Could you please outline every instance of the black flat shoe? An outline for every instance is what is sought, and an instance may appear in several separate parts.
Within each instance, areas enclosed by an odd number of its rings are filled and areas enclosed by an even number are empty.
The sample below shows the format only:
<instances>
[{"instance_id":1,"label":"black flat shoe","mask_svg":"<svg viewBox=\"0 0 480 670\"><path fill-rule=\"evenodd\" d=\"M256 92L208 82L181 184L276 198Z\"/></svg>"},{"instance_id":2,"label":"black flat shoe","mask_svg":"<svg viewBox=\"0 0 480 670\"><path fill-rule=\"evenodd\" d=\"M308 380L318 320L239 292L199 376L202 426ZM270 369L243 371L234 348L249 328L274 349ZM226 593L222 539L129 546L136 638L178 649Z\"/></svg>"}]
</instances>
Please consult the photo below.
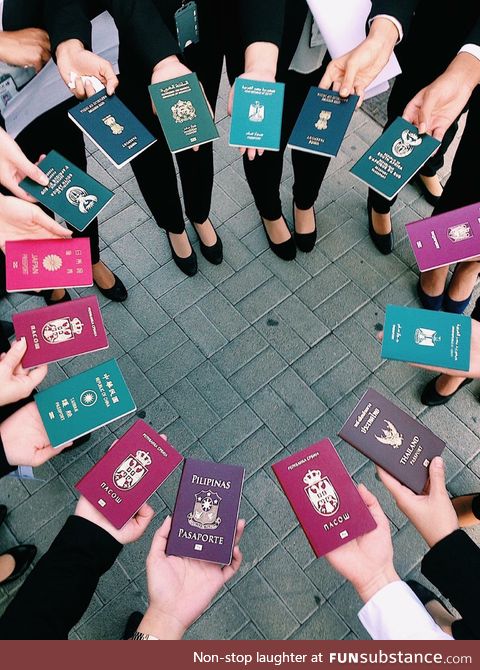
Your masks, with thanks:
<instances>
[{"instance_id":1,"label":"black flat shoe","mask_svg":"<svg viewBox=\"0 0 480 670\"><path fill-rule=\"evenodd\" d=\"M195 224L194 227L195 231L199 240L200 250L204 258L209 262L215 265L219 265L223 260L223 243L217 232L216 235L217 239L214 245L209 246L203 243L197 230ZM203 224L196 224L201 226Z\"/></svg>"},{"instance_id":2,"label":"black flat shoe","mask_svg":"<svg viewBox=\"0 0 480 670\"><path fill-rule=\"evenodd\" d=\"M188 276L194 276L198 270L198 266L197 257L195 252L192 248L192 252L189 257L183 258L177 255L175 251L171 242L169 235L167 231L167 237L170 247L173 259L178 268L185 274Z\"/></svg>"},{"instance_id":3,"label":"black flat shoe","mask_svg":"<svg viewBox=\"0 0 480 670\"><path fill-rule=\"evenodd\" d=\"M14 330L13 323L9 321L1 320L0 322L0 326L6 338L8 339L13 336L15 331Z\"/></svg>"},{"instance_id":4,"label":"black flat shoe","mask_svg":"<svg viewBox=\"0 0 480 670\"><path fill-rule=\"evenodd\" d=\"M394 246L394 241L393 228L390 233L384 234L380 234L376 232L373 226L372 215L372 205L369 203L367 203L368 220L369 228L369 234L373 242L376 247L382 254L387 255L393 252Z\"/></svg>"},{"instance_id":5,"label":"black flat shoe","mask_svg":"<svg viewBox=\"0 0 480 670\"><path fill-rule=\"evenodd\" d=\"M421 174L417 174L415 180L422 192L423 196L428 203L434 207L435 207L440 200L441 196L437 196L430 192L426 185L421 178Z\"/></svg>"},{"instance_id":6,"label":"black flat shoe","mask_svg":"<svg viewBox=\"0 0 480 670\"><path fill-rule=\"evenodd\" d=\"M431 296L424 291L421 285L420 277L417 284L417 294L422 305L426 309L434 311L439 311L442 307L444 303L444 299L445 293L443 293L438 296Z\"/></svg>"},{"instance_id":7,"label":"black flat shoe","mask_svg":"<svg viewBox=\"0 0 480 670\"><path fill-rule=\"evenodd\" d=\"M446 404L453 396L465 386L471 383L474 380L471 378L466 378L460 385L456 391L449 395L441 395L436 388L436 382L439 377L436 377L428 382L421 395L421 403L427 406L438 406Z\"/></svg>"},{"instance_id":8,"label":"black flat shoe","mask_svg":"<svg viewBox=\"0 0 480 670\"><path fill-rule=\"evenodd\" d=\"M445 605L435 594L435 593L415 580L407 580L406 583L414 593L423 605L426 606L430 602L435 601L441 604L444 609L450 614L452 614Z\"/></svg>"},{"instance_id":9,"label":"black flat shoe","mask_svg":"<svg viewBox=\"0 0 480 670\"><path fill-rule=\"evenodd\" d=\"M0 505L0 526L1 526L7 514L7 508L4 504Z\"/></svg>"},{"instance_id":10,"label":"black flat shoe","mask_svg":"<svg viewBox=\"0 0 480 670\"><path fill-rule=\"evenodd\" d=\"M70 295L66 289L64 289L65 293L63 297L59 300L52 300L53 289L51 290L45 290L40 292L40 294L44 299L47 306L50 306L71 301L72 299Z\"/></svg>"},{"instance_id":11,"label":"black flat shoe","mask_svg":"<svg viewBox=\"0 0 480 670\"><path fill-rule=\"evenodd\" d=\"M115 281L114 285L110 288L106 289L101 287L96 281L95 284L100 292L108 299L114 302L122 302L126 300L128 296L128 292L125 286L121 280L116 274L112 273L114 277Z\"/></svg>"},{"instance_id":12,"label":"black flat shoe","mask_svg":"<svg viewBox=\"0 0 480 670\"><path fill-rule=\"evenodd\" d=\"M2 555L10 555L14 558L15 564L15 568L12 574L4 580L0 582L2 586L12 582L17 579L23 576L35 557L37 550L35 546L31 545L19 545L4 552Z\"/></svg>"},{"instance_id":13,"label":"black flat shoe","mask_svg":"<svg viewBox=\"0 0 480 670\"><path fill-rule=\"evenodd\" d=\"M294 238L290 233L290 238L284 242L277 244L272 241L269 236L263 218L262 219L262 223L268 242L270 248L274 254L283 260L289 261L294 259L296 255L296 248ZM284 217L282 217L284 222L288 230L288 225Z\"/></svg>"},{"instance_id":14,"label":"black flat shoe","mask_svg":"<svg viewBox=\"0 0 480 670\"><path fill-rule=\"evenodd\" d=\"M294 240L296 245L299 250L305 253L308 253L312 251L315 245L317 238L317 225L315 209L314 212L315 230L309 233L298 233L295 228L295 205L293 202L292 211L292 219L294 226Z\"/></svg>"},{"instance_id":15,"label":"black flat shoe","mask_svg":"<svg viewBox=\"0 0 480 670\"><path fill-rule=\"evenodd\" d=\"M142 612L135 611L130 614L127 623L125 627L122 639L125 640L130 640L133 636L133 635L137 630L143 618Z\"/></svg>"}]
</instances>

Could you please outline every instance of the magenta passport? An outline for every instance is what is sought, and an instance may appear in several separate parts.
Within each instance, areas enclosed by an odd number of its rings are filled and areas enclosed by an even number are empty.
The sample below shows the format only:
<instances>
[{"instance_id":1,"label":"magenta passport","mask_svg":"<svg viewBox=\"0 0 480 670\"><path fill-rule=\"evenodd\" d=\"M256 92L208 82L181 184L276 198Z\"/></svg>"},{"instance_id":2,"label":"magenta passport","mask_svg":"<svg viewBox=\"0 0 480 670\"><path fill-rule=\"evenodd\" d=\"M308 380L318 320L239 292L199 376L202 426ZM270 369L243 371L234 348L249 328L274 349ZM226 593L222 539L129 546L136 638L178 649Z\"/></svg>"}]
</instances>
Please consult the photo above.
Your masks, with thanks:
<instances>
[{"instance_id":1,"label":"magenta passport","mask_svg":"<svg viewBox=\"0 0 480 670\"><path fill-rule=\"evenodd\" d=\"M329 439L325 439L276 463L272 467L317 557L322 556L350 541L375 529L376 523L362 499L353 481Z\"/></svg>"}]
</instances>

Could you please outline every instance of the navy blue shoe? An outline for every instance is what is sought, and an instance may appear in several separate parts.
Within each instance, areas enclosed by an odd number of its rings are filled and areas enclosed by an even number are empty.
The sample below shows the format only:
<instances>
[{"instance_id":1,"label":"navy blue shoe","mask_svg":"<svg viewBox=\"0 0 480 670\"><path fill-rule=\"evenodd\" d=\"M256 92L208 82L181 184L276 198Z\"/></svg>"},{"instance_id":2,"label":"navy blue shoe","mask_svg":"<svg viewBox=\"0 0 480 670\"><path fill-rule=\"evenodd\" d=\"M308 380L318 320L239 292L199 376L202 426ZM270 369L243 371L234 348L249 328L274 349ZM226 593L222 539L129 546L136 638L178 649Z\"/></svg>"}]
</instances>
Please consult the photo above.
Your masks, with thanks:
<instances>
[{"instance_id":1,"label":"navy blue shoe","mask_svg":"<svg viewBox=\"0 0 480 670\"><path fill-rule=\"evenodd\" d=\"M417 288L417 293L422 306L426 309L434 311L439 311L442 307L444 303L444 298L445 294L443 293L438 296L431 296L426 293L423 289L421 285L421 281L419 277Z\"/></svg>"},{"instance_id":2,"label":"navy blue shoe","mask_svg":"<svg viewBox=\"0 0 480 670\"><path fill-rule=\"evenodd\" d=\"M463 314L465 310L469 304L473 294L470 295L466 300L458 301L451 299L447 292L444 296L443 305L443 309L447 312L458 314Z\"/></svg>"}]
</instances>

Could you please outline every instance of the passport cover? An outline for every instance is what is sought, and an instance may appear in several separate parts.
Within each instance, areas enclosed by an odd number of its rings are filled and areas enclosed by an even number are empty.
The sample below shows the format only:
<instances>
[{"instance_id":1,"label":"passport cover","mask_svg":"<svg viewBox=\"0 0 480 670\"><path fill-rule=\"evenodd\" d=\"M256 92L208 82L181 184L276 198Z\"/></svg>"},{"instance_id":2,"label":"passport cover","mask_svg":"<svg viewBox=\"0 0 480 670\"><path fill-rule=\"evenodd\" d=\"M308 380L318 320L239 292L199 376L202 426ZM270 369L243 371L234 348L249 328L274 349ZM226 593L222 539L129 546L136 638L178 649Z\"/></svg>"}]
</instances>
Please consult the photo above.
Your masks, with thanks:
<instances>
[{"instance_id":1,"label":"passport cover","mask_svg":"<svg viewBox=\"0 0 480 670\"><path fill-rule=\"evenodd\" d=\"M52 446L58 447L99 428L134 411L136 407L116 360L112 359L36 394L34 398Z\"/></svg>"},{"instance_id":2,"label":"passport cover","mask_svg":"<svg viewBox=\"0 0 480 670\"><path fill-rule=\"evenodd\" d=\"M133 425L81 479L76 485L76 489L117 529L122 528L170 475L184 458L166 441L144 421L138 419Z\"/></svg>"},{"instance_id":3,"label":"passport cover","mask_svg":"<svg viewBox=\"0 0 480 670\"><path fill-rule=\"evenodd\" d=\"M231 564L245 471L243 467L192 459L187 459L184 465L172 519L172 525L167 544L166 553L171 555L199 559L224 565Z\"/></svg>"},{"instance_id":4,"label":"passport cover","mask_svg":"<svg viewBox=\"0 0 480 670\"><path fill-rule=\"evenodd\" d=\"M428 480L430 463L433 458L442 454L446 444L428 429L375 390L369 388L362 397L339 432L339 436L416 493L423 493Z\"/></svg>"},{"instance_id":5,"label":"passport cover","mask_svg":"<svg viewBox=\"0 0 480 670\"><path fill-rule=\"evenodd\" d=\"M439 141L427 134L419 135L416 127L399 116L353 166L350 170L352 174L389 200L393 199L415 174L440 145Z\"/></svg>"},{"instance_id":6,"label":"passport cover","mask_svg":"<svg viewBox=\"0 0 480 670\"><path fill-rule=\"evenodd\" d=\"M149 86L149 91L167 142L171 152L175 153L218 139L219 135L213 119L212 114L196 74L192 73L186 76L179 77Z\"/></svg>"},{"instance_id":7,"label":"passport cover","mask_svg":"<svg viewBox=\"0 0 480 670\"><path fill-rule=\"evenodd\" d=\"M78 230L83 231L111 200L114 194L99 182L74 165L53 149L38 165L50 180L47 186L41 186L29 178L25 178L20 184L23 189Z\"/></svg>"},{"instance_id":8,"label":"passport cover","mask_svg":"<svg viewBox=\"0 0 480 670\"><path fill-rule=\"evenodd\" d=\"M89 238L54 239L7 241L5 246L6 280L6 288L7 292L77 287L93 286L93 280L90 245Z\"/></svg>"},{"instance_id":9,"label":"passport cover","mask_svg":"<svg viewBox=\"0 0 480 670\"><path fill-rule=\"evenodd\" d=\"M234 96L229 145L234 146L279 151L281 134L284 94L285 85L281 83L273 83L237 78L234 85Z\"/></svg>"},{"instance_id":10,"label":"passport cover","mask_svg":"<svg viewBox=\"0 0 480 670\"><path fill-rule=\"evenodd\" d=\"M415 308L387 305L386 311L382 349L382 358L468 371L470 366L471 328L471 318L461 315Z\"/></svg>"},{"instance_id":11,"label":"passport cover","mask_svg":"<svg viewBox=\"0 0 480 670\"><path fill-rule=\"evenodd\" d=\"M407 224L406 229L419 268L422 272L473 258L480 255L480 203L478 203Z\"/></svg>"},{"instance_id":12,"label":"passport cover","mask_svg":"<svg viewBox=\"0 0 480 670\"><path fill-rule=\"evenodd\" d=\"M376 524L361 497L356 486L329 439L323 440L274 464L272 468L300 523L308 539L317 558L322 556L350 541L375 529Z\"/></svg>"},{"instance_id":13,"label":"passport cover","mask_svg":"<svg viewBox=\"0 0 480 670\"><path fill-rule=\"evenodd\" d=\"M358 96L354 95L344 99L336 92L315 87L311 87L288 142L288 146L293 149L333 157L337 155L358 101Z\"/></svg>"},{"instance_id":14,"label":"passport cover","mask_svg":"<svg viewBox=\"0 0 480 670\"><path fill-rule=\"evenodd\" d=\"M72 108L68 113L70 118L117 168L121 168L150 146L156 141L154 137L132 113L116 95L108 96L104 88L96 94Z\"/></svg>"},{"instance_id":15,"label":"passport cover","mask_svg":"<svg viewBox=\"0 0 480 670\"><path fill-rule=\"evenodd\" d=\"M22 361L22 365L25 369L57 361L74 356L108 348L108 341L97 297L93 295L68 302L13 314L12 318L17 340L24 336L27 344L27 349Z\"/></svg>"}]
</instances>

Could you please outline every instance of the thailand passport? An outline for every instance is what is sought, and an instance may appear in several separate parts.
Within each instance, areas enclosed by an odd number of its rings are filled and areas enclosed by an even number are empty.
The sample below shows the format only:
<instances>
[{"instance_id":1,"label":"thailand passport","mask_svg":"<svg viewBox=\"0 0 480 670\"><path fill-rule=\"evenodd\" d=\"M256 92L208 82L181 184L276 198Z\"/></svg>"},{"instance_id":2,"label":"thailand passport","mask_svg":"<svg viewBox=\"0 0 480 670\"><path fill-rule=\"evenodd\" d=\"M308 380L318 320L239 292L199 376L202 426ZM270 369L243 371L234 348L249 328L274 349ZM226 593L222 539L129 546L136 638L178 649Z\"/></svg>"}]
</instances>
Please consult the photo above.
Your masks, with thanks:
<instances>
[{"instance_id":1,"label":"thailand passport","mask_svg":"<svg viewBox=\"0 0 480 670\"><path fill-rule=\"evenodd\" d=\"M237 78L234 85L234 96L229 145L234 146L279 151L281 134L285 84L266 82Z\"/></svg>"},{"instance_id":2,"label":"thailand passport","mask_svg":"<svg viewBox=\"0 0 480 670\"><path fill-rule=\"evenodd\" d=\"M112 359L42 391L35 395L35 401L52 446L58 447L127 415L135 410L136 406L116 360Z\"/></svg>"},{"instance_id":3,"label":"thailand passport","mask_svg":"<svg viewBox=\"0 0 480 670\"><path fill-rule=\"evenodd\" d=\"M165 440L143 420L137 420L133 425L82 478L76 485L77 490L118 529L122 528L170 475L182 461L183 457Z\"/></svg>"},{"instance_id":4,"label":"thailand passport","mask_svg":"<svg viewBox=\"0 0 480 670\"><path fill-rule=\"evenodd\" d=\"M74 287L87 287L93 285L93 278L90 245L89 239L80 237L68 239L52 239L7 241L5 247L6 279L6 291L10 292Z\"/></svg>"},{"instance_id":5,"label":"thailand passport","mask_svg":"<svg viewBox=\"0 0 480 670\"><path fill-rule=\"evenodd\" d=\"M22 361L22 365L25 369L57 361L74 356L108 348L108 340L100 310L97 297L93 295L68 302L13 314L12 318L17 340L24 337L27 344L27 349Z\"/></svg>"},{"instance_id":6,"label":"thailand passport","mask_svg":"<svg viewBox=\"0 0 480 670\"><path fill-rule=\"evenodd\" d=\"M471 318L463 315L399 306L387 305L386 311L382 349L382 358L468 371L470 366L471 332Z\"/></svg>"},{"instance_id":7,"label":"thailand passport","mask_svg":"<svg viewBox=\"0 0 480 670\"><path fill-rule=\"evenodd\" d=\"M369 388L362 397L339 432L339 436L416 493L423 493L428 480L430 463L433 458L442 454L446 444L432 432L417 420L413 418L375 390Z\"/></svg>"},{"instance_id":8,"label":"thailand passport","mask_svg":"<svg viewBox=\"0 0 480 670\"><path fill-rule=\"evenodd\" d=\"M300 523L308 539L317 558L322 556L350 541L375 529L376 523L362 499L353 481L329 439L323 440L274 464L272 468Z\"/></svg>"},{"instance_id":9,"label":"thailand passport","mask_svg":"<svg viewBox=\"0 0 480 670\"><path fill-rule=\"evenodd\" d=\"M23 189L78 230L83 231L111 200L114 194L99 182L52 149L38 165L49 179L49 185L41 186L29 178L25 178L20 184Z\"/></svg>"},{"instance_id":10,"label":"thailand passport","mask_svg":"<svg viewBox=\"0 0 480 670\"><path fill-rule=\"evenodd\" d=\"M191 459L187 459L184 465L173 514L171 529L167 543L166 554L199 559L224 565L231 564L245 471L243 467Z\"/></svg>"},{"instance_id":11,"label":"thailand passport","mask_svg":"<svg viewBox=\"0 0 480 670\"><path fill-rule=\"evenodd\" d=\"M352 174L389 200L394 198L436 150L439 146L440 142L428 134L419 135L417 128L399 116L384 132L378 139L351 168Z\"/></svg>"}]
</instances>

